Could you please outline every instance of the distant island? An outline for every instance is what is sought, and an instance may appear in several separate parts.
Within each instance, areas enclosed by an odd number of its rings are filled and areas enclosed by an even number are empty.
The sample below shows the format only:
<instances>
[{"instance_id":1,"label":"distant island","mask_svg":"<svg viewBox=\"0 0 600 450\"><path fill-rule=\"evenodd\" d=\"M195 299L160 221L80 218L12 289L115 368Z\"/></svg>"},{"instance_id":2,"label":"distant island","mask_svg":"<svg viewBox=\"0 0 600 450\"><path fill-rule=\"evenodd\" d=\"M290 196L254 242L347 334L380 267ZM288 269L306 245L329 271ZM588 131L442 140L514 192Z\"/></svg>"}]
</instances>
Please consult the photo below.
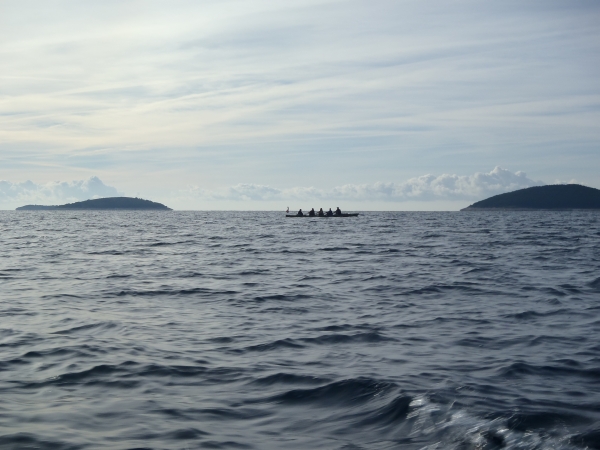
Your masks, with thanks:
<instances>
[{"instance_id":1,"label":"distant island","mask_svg":"<svg viewBox=\"0 0 600 450\"><path fill-rule=\"evenodd\" d=\"M498 195L489 198L475 203L460 211L492 210L569 210L578 209L591 210L596 209L600 210L600 190L577 184L568 184L564 185L551 185L532 187Z\"/></svg>"},{"instance_id":2,"label":"distant island","mask_svg":"<svg viewBox=\"0 0 600 450\"><path fill-rule=\"evenodd\" d=\"M16 208L16 210L104 210L170 210L172 209L160 203L137 198L123 197L110 197L106 198L95 199L55 206L32 205L28 205Z\"/></svg>"}]
</instances>

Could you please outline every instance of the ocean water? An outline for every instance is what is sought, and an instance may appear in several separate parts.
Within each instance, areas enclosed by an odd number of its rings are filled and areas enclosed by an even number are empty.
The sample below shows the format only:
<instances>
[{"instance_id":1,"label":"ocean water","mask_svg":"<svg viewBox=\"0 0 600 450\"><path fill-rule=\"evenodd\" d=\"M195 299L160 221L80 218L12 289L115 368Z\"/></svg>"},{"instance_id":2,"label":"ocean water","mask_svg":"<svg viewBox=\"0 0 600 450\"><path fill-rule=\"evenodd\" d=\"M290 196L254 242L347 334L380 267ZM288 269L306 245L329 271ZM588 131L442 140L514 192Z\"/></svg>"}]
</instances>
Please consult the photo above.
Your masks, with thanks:
<instances>
[{"instance_id":1,"label":"ocean water","mask_svg":"<svg viewBox=\"0 0 600 450\"><path fill-rule=\"evenodd\" d=\"M590 212L366 213L355 219L289 219L271 212L12 212L0 212L0 448L13 449L446 449L600 449L600 213Z\"/></svg>"}]
</instances>

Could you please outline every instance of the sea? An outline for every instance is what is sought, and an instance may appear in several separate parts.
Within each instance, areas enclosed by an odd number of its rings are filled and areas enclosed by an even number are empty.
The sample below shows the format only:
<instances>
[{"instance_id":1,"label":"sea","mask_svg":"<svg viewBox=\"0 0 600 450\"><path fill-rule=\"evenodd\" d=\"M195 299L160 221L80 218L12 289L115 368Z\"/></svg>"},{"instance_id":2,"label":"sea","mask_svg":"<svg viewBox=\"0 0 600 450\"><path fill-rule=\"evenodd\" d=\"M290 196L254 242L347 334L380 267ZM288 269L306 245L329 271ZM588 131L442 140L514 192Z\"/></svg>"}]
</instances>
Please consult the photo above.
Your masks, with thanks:
<instances>
[{"instance_id":1,"label":"sea","mask_svg":"<svg viewBox=\"0 0 600 450\"><path fill-rule=\"evenodd\" d=\"M600 449L600 212L365 212L354 218L286 218L283 212L1 211L0 216L0 449L322 449L326 450L397 449Z\"/></svg>"}]
</instances>

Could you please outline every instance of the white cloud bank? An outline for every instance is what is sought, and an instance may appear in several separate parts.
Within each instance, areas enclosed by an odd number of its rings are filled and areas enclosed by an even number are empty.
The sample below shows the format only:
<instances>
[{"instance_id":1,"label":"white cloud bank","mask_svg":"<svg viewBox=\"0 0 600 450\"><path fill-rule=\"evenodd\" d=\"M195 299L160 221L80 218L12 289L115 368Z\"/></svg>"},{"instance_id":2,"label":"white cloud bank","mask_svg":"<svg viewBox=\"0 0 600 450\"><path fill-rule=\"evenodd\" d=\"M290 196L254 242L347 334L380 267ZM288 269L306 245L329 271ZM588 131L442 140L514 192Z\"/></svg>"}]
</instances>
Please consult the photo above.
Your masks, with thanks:
<instances>
[{"instance_id":1,"label":"white cloud bank","mask_svg":"<svg viewBox=\"0 0 600 450\"><path fill-rule=\"evenodd\" d=\"M209 190L194 186L188 189L170 193L164 192L156 196L141 193L140 196L163 202L168 205L180 209L268 209L280 202L302 202L314 200L325 201L339 201L345 204L388 204L392 210L391 203L406 205L413 204L410 209L431 208L425 204L453 209L452 202L481 200L490 196L523 188L546 184L527 177L523 172L512 172L497 166L490 173L477 173L466 176L452 174L426 175L410 179L401 183L348 184L327 189L312 187L302 187L278 188L257 184L241 184L221 189ZM97 177L92 177L86 180L37 184L30 181L19 183L0 181L0 209L10 209L27 204L59 204L89 199L124 195L115 188L107 185Z\"/></svg>"},{"instance_id":2,"label":"white cloud bank","mask_svg":"<svg viewBox=\"0 0 600 450\"><path fill-rule=\"evenodd\" d=\"M214 201L265 201L310 200L383 201L390 202L456 200L479 200L494 195L519 189L546 184L541 181L532 180L524 173L519 171L515 173L497 166L490 173L477 173L473 175L463 176L452 174L444 174L437 176L429 174L410 179L402 183L387 183L381 182L357 185L349 184L335 187L329 190L312 187L297 187L282 189L256 184L240 184L221 190L206 190L195 186L182 193L195 198Z\"/></svg>"},{"instance_id":3,"label":"white cloud bank","mask_svg":"<svg viewBox=\"0 0 600 450\"><path fill-rule=\"evenodd\" d=\"M44 205L59 204L97 198L118 196L123 194L118 192L116 188L104 184L99 178L94 176L86 180L80 180L67 182L56 181L43 184L37 184L31 181L27 181L19 183L15 183L7 181L0 181L0 208L5 209L12 209L17 206L21 206L27 204L40 204Z\"/></svg>"}]
</instances>

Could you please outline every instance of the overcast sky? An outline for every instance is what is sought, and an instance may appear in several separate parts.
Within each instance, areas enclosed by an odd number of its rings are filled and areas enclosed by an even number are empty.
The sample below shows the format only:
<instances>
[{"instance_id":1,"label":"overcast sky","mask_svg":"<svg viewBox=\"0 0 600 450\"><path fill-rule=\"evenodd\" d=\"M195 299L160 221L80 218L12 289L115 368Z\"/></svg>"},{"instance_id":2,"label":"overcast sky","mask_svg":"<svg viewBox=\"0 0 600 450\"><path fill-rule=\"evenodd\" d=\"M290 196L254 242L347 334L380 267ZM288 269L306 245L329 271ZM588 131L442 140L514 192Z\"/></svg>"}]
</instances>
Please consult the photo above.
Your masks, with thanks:
<instances>
[{"instance_id":1,"label":"overcast sky","mask_svg":"<svg viewBox=\"0 0 600 450\"><path fill-rule=\"evenodd\" d=\"M600 189L600 1L585 1L316 1L101 1L0 0L0 181L0 208L12 208L25 201L50 202L119 194L144 196L180 209L272 209L340 206L344 209L458 209L490 194L537 184L574 181Z\"/></svg>"}]
</instances>

